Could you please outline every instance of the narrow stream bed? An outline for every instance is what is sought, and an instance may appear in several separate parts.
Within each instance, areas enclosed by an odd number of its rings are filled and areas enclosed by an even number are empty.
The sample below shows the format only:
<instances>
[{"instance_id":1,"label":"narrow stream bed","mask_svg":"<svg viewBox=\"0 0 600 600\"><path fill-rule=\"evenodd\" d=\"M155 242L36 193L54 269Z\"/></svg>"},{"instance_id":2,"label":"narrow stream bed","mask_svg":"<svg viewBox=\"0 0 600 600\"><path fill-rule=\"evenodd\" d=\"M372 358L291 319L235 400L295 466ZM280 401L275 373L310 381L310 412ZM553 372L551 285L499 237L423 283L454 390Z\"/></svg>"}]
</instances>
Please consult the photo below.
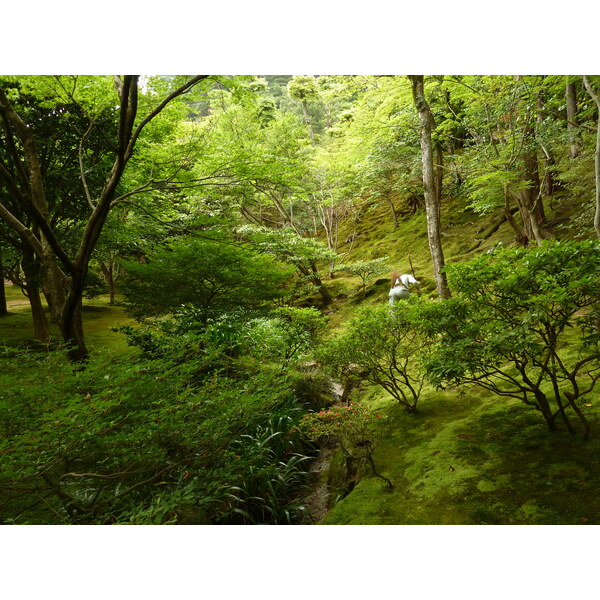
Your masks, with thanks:
<instances>
[{"instance_id":1,"label":"narrow stream bed","mask_svg":"<svg viewBox=\"0 0 600 600\"><path fill-rule=\"evenodd\" d=\"M308 470L310 474L311 483L310 486L312 490L309 495L304 498L304 505L306 509L303 517L300 519L299 524L316 524L322 520L328 512L329 506L329 496L327 472L329 468L330 462L337 448L335 445L321 447L318 457L311 464ZM334 401L333 405L340 404L343 392L343 387L340 383L331 381L331 390Z\"/></svg>"}]
</instances>

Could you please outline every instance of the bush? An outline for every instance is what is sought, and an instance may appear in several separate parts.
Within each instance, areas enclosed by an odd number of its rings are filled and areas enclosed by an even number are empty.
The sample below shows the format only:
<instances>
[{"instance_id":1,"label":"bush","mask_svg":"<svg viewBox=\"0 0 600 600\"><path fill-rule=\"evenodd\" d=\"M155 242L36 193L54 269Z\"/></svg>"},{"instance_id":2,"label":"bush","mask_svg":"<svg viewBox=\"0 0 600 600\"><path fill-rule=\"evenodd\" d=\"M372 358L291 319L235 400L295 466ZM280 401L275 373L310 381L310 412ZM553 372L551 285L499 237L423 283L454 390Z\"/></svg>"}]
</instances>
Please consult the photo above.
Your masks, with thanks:
<instances>
[{"instance_id":1,"label":"bush","mask_svg":"<svg viewBox=\"0 0 600 600\"><path fill-rule=\"evenodd\" d=\"M416 412L416 408L425 379L425 373L421 362L427 357L433 342L430 338L422 334L420 329L421 311L424 304L416 297L409 302L399 303L391 307L368 308L362 311L359 316L351 321L343 334L326 342L319 351L318 356L333 372L337 377L357 376L381 387L391 395L409 412Z\"/></svg>"},{"instance_id":2,"label":"bush","mask_svg":"<svg viewBox=\"0 0 600 600\"><path fill-rule=\"evenodd\" d=\"M538 248L498 250L494 255L485 255L468 262L448 267L448 277L454 297L446 302L430 304L424 312L424 328L438 340L437 350L427 363L430 380L439 386L445 383L478 385L501 397L516 398L540 412L551 430L555 428L559 416L571 434L575 432L567 411L572 410L580 421L584 438L589 435L589 425L578 402L592 392L600 375L599 325L600 321L600 242L547 242Z\"/></svg>"},{"instance_id":3,"label":"bush","mask_svg":"<svg viewBox=\"0 0 600 600\"><path fill-rule=\"evenodd\" d=\"M336 406L317 412L304 415L298 427L303 436L318 443L334 441L338 444L347 460L365 462L369 464L374 475L385 481L389 489L393 488L393 483L387 478L379 473L373 458L373 452L382 438L381 414L372 412L366 407L359 404L351 406Z\"/></svg>"},{"instance_id":4,"label":"bush","mask_svg":"<svg viewBox=\"0 0 600 600\"><path fill-rule=\"evenodd\" d=\"M122 288L127 301L126 306L129 312L138 319L171 313L184 306L192 307L202 323L239 307L257 308L267 306L285 294L283 287L291 272L289 268L265 256L234 245L227 239L211 241L193 238L181 238L173 241L167 246L149 253L147 265L131 262L123 263L126 276Z\"/></svg>"}]
</instances>

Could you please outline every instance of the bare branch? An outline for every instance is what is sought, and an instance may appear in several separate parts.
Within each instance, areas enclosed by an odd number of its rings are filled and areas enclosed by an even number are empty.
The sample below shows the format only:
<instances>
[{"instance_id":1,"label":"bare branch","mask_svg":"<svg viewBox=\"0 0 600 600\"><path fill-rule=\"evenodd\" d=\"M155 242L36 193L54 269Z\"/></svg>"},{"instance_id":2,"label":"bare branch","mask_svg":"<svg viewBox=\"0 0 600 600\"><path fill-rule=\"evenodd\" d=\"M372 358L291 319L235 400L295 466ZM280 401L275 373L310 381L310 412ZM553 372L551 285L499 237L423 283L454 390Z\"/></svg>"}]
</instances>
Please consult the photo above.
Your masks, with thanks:
<instances>
[{"instance_id":1,"label":"bare branch","mask_svg":"<svg viewBox=\"0 0 600 600\"><path fill-rule=\"evenodd\" d=\"M93 211L96 207L92 199L87 183L87 179L86 179L83 161L83 144L86 138L89 134L94 124L93 119L87 130L82 137L80 141L78 152L79 163L81 178L88 204Z\"/></svg>"}]
</instances>

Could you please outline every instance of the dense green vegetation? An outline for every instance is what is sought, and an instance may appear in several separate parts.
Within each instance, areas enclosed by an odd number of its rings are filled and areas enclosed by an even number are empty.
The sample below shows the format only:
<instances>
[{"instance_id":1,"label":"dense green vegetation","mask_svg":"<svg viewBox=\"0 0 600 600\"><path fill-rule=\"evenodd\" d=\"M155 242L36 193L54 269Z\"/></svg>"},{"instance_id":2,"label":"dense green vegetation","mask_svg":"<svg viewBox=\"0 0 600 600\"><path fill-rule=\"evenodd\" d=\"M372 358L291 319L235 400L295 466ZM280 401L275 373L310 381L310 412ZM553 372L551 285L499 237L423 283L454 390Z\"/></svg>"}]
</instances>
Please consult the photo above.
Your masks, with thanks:
<instances>
[{"instance_id":1,"label":"dense green vegetation","mask_svg":"<svg viewBox=\"0 0 600 600\"><path fill-rule=\"evenodd\" d=\"M599 78L594 76L200 76L196 77L0 76L0 278L6 281L0 301L0 522L7 524L285 524L289 523L438 524L600 524L598 452L600 353L600 174L596 168ZM413 274L419 281L409 298L389 305L390 272ZM322 478L310 473L312 464L331 454ZM308 499L322 496L321 510Z\"/></svg>"}]
</instances>

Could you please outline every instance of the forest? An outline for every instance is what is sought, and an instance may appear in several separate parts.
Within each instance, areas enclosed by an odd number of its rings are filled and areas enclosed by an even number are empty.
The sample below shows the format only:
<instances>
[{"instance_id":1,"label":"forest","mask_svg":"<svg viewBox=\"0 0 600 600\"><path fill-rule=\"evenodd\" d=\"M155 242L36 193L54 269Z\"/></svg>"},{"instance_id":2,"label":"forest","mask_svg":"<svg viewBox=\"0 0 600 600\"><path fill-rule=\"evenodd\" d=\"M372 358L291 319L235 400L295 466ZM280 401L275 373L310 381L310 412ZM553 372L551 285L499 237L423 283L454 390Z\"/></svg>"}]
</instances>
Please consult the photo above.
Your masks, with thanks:
<instances>
[{"instance_id":1,"label":"forest","mask_svg":"<svg viewBox=\"0 0 600 600\"><path fill-rule=\"evenodd\" d=\"M0 525L476 525L600 525L600 429L600 139L600 75L200 75L196 76L0 75L0 440Z\"/></svg>"}]
</instances>

